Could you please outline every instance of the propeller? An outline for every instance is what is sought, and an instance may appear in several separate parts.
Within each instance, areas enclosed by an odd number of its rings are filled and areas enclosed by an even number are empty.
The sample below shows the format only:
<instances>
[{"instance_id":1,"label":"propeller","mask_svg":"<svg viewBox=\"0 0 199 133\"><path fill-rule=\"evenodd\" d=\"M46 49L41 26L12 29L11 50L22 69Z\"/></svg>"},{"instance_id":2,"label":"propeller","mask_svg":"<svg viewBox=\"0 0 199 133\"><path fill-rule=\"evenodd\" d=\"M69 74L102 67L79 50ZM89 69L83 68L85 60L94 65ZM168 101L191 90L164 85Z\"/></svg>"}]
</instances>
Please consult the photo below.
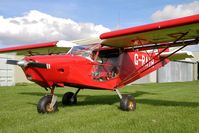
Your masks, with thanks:
<instances>
[{"instance_id":1,"label":"propeller","mask_svg":"<svg viewBox=\"0 0 199 133\"><path fill-rule=\"evenodd\" d=\"M16 60L7 60L6 64L17 65L18 65L18 61Z\"/></svg>"},{"instance_id":2,"label":"propeller","mask_svg":"<svg viewBox=\"0 0 199 133\"><path fill-rule=\"evenodd\" d=\"M19 65L21 67L35 67L39 68L50 69L50 64L40 63L31 61L19 60L21 61L15 60L7 60L6 64L17 65Z\"/></svg>"}]
</instances>

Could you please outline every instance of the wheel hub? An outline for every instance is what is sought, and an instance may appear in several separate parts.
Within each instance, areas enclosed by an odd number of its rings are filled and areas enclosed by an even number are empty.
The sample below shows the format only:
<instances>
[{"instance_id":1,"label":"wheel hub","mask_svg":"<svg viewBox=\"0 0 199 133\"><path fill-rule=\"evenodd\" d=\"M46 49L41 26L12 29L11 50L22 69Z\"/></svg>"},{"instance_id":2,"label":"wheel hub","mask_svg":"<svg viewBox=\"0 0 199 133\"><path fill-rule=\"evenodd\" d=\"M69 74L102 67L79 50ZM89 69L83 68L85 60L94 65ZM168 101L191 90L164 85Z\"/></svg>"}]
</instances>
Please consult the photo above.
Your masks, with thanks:
<instances>
[{"instance_id":1,"label":"wheel hub","mask_svg":"<svg viewBox=\"0 0 199 133\"><path fill-rule=\"evenodd\" d=\"M133 110L134 106L133 101L129 101L128 106L129 109L132 110Z\"/></svg>"},{"instance_id":2,"label":"wheel hub","mask_svg":"<svg viewBox=\"0 0 199 133\"><path fill-rule=\"evenodd\" d=\"M46 107L46 111L49 112L53 112L53 106L52 108L50 103L48 103Z\"/></svg>"}]
</instances>

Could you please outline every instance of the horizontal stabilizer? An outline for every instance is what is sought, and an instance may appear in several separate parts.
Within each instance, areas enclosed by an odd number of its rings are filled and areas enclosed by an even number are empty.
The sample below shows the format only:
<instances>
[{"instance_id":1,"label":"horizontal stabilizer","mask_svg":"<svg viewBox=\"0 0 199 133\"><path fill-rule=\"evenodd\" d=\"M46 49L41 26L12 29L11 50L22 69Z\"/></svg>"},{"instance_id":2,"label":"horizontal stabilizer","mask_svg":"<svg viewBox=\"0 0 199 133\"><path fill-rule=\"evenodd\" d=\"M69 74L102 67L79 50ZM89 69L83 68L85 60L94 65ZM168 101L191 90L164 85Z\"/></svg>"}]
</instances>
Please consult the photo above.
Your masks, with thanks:
<instances>
[{"instance_id":1,"label":"horizontal stabilizer","mask_svg":"<svg viewBox=\"0 0 199 133\"><path fill-rule=\"evenodd\" d=\"M192 52L188 51L178 51L178 52L167 58L172 61L180 60L183 60L187 58L193 58L194 57ZM160 57L164 57L163 58L168 56L174 52L163 52L165 53L161 53Z\"/></svg>"}]
</instances>

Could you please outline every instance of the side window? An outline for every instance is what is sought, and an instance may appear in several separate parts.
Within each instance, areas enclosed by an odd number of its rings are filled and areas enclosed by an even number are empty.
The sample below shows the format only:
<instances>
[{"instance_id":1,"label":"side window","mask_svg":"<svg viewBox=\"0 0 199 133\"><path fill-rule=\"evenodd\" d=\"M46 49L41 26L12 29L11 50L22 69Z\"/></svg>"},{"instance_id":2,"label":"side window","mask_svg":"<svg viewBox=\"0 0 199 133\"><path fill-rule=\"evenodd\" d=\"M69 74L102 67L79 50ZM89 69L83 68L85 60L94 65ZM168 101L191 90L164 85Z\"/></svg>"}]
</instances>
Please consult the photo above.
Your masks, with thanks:
<instances>
[{"instance_id":1,"label":"side window","mask_svg":"<svg viewBox=\"0 0 199 133\"><path fill-rule=\"evenodd\" d=\"M117 49L110 49L108 50L104 50L100 51L96 61L98 62L98 64L93 66L93 70L92 75L93 75L93 79L99 81L106 81L116 77L119 73L118 58L119 60L119 50Z\"/></svg>"}]
</instances>

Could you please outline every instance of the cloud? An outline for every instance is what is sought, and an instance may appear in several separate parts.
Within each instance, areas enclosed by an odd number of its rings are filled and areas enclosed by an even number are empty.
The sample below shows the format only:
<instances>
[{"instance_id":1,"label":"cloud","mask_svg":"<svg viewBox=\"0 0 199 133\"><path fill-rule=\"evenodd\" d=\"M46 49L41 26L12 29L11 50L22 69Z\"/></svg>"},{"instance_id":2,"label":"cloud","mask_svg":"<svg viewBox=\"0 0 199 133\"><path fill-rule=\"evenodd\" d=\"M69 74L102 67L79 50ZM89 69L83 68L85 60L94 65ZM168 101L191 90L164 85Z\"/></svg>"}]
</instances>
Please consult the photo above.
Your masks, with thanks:
<instances>
[{"instance_id":1,"label":"cloud","mask_svg":"<svg viewBox=\"0 0 199 133\"><path fill-rule=\"evenodd\" d=\"M111 30L107 28L102 25L97 25L93 23L85 23L75 22L74 20L62 18L54 17L50 15L34 10L31 10L20 17L6 18L2 16L0 16L0 45L26 44L31 43L35 43L48 41L63 40L70 40L86 38L92 37L96 37L100 34L104 32L110 31Z\"/></svg>"},{"instance_id":2,"label":"cloud","mask_svg":"<svg viewBox=\"0 0 199 133\"><path fill-rule=\"evenodd\" d=\"M153 13L151 17L153 21L158 21L171 19L176 18L197 14L199 13L199 1L193 1L195 2L185 4L181 4L174 6L176 5L169 5L165 6L162 10L159 10L154 13Z\"/></svg>"},{"instance_id":3,"label":"cloud","mask_svg":"<svg viewBox=\"0 0 199 133\"><path fill-rule=\"evenodd\" d=\"M195 1L190 3L184 4L180 4L175 6L173 5L169 5L165 6L162 10L159 10L154 13L153 13L151 17L153 21L159 21L171 19L182 17L188 16L196 14L199 14L199 1ZM193 51L199 51L199 46L197 45L193 45L195 46L189 46L184 49L184 50Z\"/></svg>"}]
</instances>

